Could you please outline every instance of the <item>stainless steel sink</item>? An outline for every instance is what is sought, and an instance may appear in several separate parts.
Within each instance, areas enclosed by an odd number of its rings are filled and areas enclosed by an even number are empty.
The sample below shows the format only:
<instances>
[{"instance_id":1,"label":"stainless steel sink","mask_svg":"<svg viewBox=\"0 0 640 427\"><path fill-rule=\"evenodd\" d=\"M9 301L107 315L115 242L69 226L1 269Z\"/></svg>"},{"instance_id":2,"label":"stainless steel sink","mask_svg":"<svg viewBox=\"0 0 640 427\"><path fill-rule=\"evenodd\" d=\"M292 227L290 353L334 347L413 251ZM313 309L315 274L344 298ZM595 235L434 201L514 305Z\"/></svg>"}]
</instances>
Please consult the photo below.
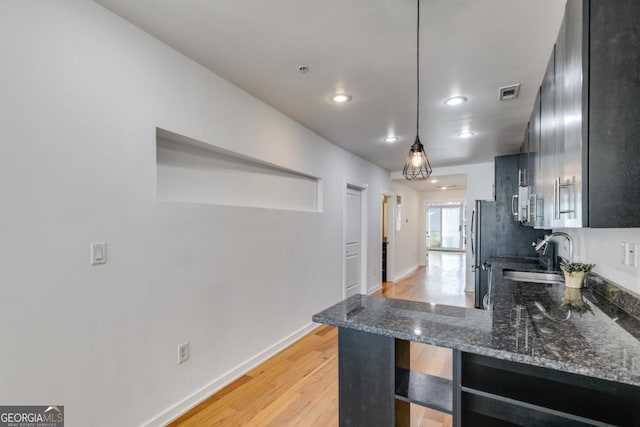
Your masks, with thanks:
<instances>
[{"instance_id":1,"label":"stainless steel sink","mask_svg":"<svg viewBox=\"0 0 640 427\"><path fill-rule=\"evenodd\" d=\"M506 279L519 282L541 283L552 284L564 284L564 279L563 275L557 273L543 272L530 272L511 270L503 270L503 277Z\"/></svg>"}]
</instances>

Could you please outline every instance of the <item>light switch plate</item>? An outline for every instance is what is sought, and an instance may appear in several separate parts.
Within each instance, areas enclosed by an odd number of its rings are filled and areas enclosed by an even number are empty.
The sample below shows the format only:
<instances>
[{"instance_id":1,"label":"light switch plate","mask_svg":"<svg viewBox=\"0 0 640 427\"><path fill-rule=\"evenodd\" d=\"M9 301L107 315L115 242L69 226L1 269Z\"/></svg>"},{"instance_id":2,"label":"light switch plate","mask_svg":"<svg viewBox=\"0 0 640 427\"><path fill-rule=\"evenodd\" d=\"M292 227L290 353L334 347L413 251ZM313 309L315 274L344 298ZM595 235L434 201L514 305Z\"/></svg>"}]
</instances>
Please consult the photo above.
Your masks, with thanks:
<instances>
[{"instance_id":1,"label":"light switch plate","mask_svg":"<svg viewBox=\"0 0 640 427\"><path fill-rule=\"evenodd\" d=\"M107 260L106 246L106 242L95 242L90 244L91 265L105 264Z\"/></svg>"}]
</instances>

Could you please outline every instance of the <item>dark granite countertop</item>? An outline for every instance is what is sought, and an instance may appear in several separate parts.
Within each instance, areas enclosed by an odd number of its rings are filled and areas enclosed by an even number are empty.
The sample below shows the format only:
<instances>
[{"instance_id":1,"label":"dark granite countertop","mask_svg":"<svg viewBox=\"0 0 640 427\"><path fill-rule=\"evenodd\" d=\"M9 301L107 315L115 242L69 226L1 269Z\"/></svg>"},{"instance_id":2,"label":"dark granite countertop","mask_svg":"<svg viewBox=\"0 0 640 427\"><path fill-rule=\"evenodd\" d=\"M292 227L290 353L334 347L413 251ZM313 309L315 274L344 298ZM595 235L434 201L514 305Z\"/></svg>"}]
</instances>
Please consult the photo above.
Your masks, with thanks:
<instances>
[{"instance_id":1,"label":"dark granite countertop","mask_svg":"<svg viewBox=\"0 0 640 427\"><path fill-rule=\"evenodd\" d=\"M541 270L538 266L528 260L501 258L493 260L493 281L491 295L492 310L484 310L361 295L355 295L313 316L315 322L328 324L418 342L451 348L472 353L640 386L640 320L611 303L594 290L583 289L582 294L589 310L581 314L573 312L567 319L568 311L560 306L565 292L565 285L516 282L504 278L502 272L506 269L524 271Z\"/></svg>"}]
</instances>

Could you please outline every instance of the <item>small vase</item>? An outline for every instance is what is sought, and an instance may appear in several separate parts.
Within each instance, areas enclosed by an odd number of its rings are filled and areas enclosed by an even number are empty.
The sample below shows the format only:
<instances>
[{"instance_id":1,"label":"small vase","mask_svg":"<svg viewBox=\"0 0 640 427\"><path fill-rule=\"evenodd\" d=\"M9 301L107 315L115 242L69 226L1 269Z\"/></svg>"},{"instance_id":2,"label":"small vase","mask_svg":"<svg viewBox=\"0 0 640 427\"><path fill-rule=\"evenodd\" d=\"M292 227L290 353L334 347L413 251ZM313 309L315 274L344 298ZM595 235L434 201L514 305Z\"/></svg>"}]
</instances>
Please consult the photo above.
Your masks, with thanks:
<instances>
[{"instance_id":1,"label":"small vase","mask_svg":"<svg viewBox=\"0 0 640 427\"><path fill-rule=\"evenodd\" d=\"M564 272L565 280L565 286L569 288L575 288L577 289L582 288L584 276L585 276L585 272L578 272L570 273Z\"/></svg>"},{"instance_id":2,"label":"small vase","mask_svg":"<svg viewBox=\"0 0 640 427\"><path fill-rule=\"evenodd\" d=\"M566 287L564 297L562 298L561 307L572 312L582 315L584 313L589 312L593 312L590 306L582 296L582 290L576 288Z\"/></svg>"}]
</instances>

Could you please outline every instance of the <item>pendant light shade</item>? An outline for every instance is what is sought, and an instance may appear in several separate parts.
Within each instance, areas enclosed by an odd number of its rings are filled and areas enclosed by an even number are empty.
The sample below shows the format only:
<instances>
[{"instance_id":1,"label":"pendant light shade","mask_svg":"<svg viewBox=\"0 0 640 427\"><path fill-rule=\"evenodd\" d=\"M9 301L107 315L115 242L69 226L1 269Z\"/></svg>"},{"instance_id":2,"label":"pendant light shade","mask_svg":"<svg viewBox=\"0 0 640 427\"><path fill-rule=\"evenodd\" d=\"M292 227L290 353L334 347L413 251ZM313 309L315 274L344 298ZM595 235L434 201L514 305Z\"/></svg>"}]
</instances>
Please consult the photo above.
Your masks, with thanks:
<instances>
[{"instance_id":1,"label":"pendant light shade","mask_svg":"<svg viewBox=\"0 0 640 427\"><path fill-rule=\"evenodd\" d=\"M416 79L417 83L416 104L416 138L407 157L403 170L403 176L408 180L424 180L428 179L432 172L431 166L423 146L419 137L419 102L420 96L419 73L420 57L419 59L420 23L420 0L417 0L417 14L416 59Z\"/></svg>"},{"instance_id":2,"label":"pendant light shade","mask_svg":"<svg viewBox=\"0 0 640 427\"><path fill-rule=\"evenodd\" d=\"M419 138L419 136L416 136L416 140L412 146L406 160L403 170L403 176L408 180L424 180L428 179L432 172L432 169L427 156L425 152L424 147Z\"/></svg>"}]
</instances>

